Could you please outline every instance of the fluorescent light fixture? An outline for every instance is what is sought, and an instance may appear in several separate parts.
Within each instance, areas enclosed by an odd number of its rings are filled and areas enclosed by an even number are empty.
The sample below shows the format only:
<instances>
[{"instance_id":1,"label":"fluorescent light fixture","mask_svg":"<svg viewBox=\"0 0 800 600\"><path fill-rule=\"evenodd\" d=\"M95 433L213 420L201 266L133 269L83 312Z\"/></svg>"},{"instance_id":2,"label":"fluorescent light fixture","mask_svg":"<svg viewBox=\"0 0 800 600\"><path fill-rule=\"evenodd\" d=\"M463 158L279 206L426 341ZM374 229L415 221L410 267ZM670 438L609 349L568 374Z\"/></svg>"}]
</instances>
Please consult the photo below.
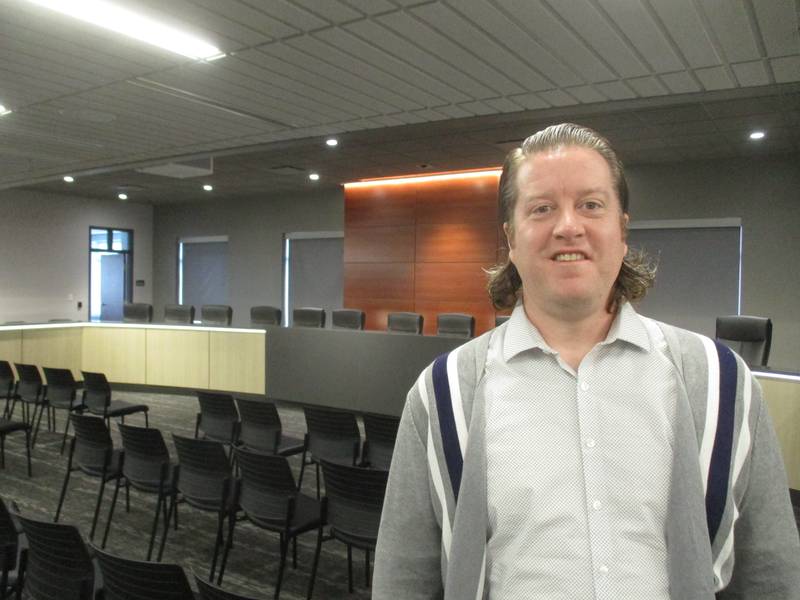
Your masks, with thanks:
<instances>
[{"instance_id":1,"label":"fluorescent light fixture","mask_svg":"<svg viewBox=\"0 0 800 600\"><path fill-rule=\"evenodd\" d=\"M317 173L313 172L309 174L308 178L313 181L317 181L320 179L320 175Z\"/></svg>"},{"instance_id":2,"label":"fluorescent light fixture","mask_svg":"<svg viewBox=\"0 0 800 600\"><path fill-rule=\"evenodd\" d=\"M4 116L11 113L12 112L11 110L6 108L4 105L0 104L0 116Z\"/></svg>"},{"instance_id":3,"label":"fluorescent light fixture","mask_svg":"<svg viewBox=\"0 0 800 600\"><path fill-rule=\"evenodd\" d=\"M338 140L335 138L330 138L326 140L326 145L330 147L336 147L338 144Z\"/></svg>"},{"instance_id":4,"label":"fluorescent light fixture","mask_svg":"<svg viewBox=\"0 0 800 600\"><path fill-rule=\"evenodd\" d=\"M69 175L67 175L63 177L63 181L69 183L73 183L74 181L74 177Z\"/></svg>"},{"instance_id":5,"label":"fluorescent light fixture","mask_svg":"<svg viewBox=\"0 0 800 600\"><path fill-rule=\"evenodd\" d=\"M98 26L193 59L216 59L224 55L220 49L200 39L171 27L104 0L84 0L68 2L61 0L28 0L33 3Z\"/></svg>"},{"instance_id":6,"label":"fluorescent light fixture","mask_svg":"<svg viewBox=\"0 0 800 600\"><path fill-rule=\"evenodd\" d=\"M750 133L749 138L752 140L759 140L764 138L765 137L765 133L766 132L758 130L760 131L754 131Z\"/></svg>"},{"instance_id":7,"label":"fluorescent light fixture","mask_svg":"<svg viewBox=\"0 0 800 600\"><path fill-rule=\"evenodd\" d=\"M123 193L121 193L117 195L120 200L127 200L128 198L127 194Z\"/></svg>"},{"instance_id":8,"label":"fluorescent light fixture","mask_svg":"<svg viewBox=\"0 0 800 600\"><path fill-rule=\"evenodd\" d=\"M213 186L209 184L205 184L204 186L203 184L203 189L208 192L213 191Z\"/></svg>"}]
</instances>

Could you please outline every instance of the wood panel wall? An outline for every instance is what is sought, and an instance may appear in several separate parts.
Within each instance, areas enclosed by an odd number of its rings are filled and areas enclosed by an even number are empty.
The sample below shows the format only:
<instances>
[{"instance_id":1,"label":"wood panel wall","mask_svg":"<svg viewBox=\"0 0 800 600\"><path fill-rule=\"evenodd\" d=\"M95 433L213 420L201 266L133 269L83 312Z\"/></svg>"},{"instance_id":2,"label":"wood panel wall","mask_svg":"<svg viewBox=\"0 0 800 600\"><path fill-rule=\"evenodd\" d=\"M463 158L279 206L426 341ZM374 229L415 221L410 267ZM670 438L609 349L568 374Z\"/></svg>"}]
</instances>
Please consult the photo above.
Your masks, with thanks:
<instances>
[{"instance_id":1,"label":"wood panel wall","mask_svg":"<svg viewBox=\"0 0 800 600\"><path fill-rule=\"evenodd\" d=\"M438 179L391 184L376 182L369 186L345 186L344 292L344 306L366 311L366 329L386 330L388 312L411 311L423 314L425 335L435 334L438 313L459 312L475 315L477 334L494 327L495 312L485 291L486 276L483 269L497 263L502 242L496 206L498 174L460 179Z\"/></svg>"}]
</instances>

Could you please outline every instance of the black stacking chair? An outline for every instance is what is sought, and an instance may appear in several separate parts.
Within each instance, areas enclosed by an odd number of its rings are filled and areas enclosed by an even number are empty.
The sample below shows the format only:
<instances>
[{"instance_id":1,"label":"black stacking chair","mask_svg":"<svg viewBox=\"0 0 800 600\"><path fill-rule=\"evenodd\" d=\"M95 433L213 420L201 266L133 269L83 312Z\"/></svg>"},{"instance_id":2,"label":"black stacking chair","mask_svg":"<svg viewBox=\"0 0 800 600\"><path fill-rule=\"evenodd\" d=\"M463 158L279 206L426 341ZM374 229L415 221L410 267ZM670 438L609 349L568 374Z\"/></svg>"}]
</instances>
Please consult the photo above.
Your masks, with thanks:
<instances>
[{"instance_id":1,"label":"black stacking chair","mask_svg":"<svg viewBox=\"0 0 800 600\"><path fill-rule=\"evenodd\" d=\"M201 324L207 326L215 326L226 327L231 325L232 321L232 315L233 311L231 306L225 305L203 305L201 308Z\"/></svg>"},{"instance_id":2,"label":"black stacking chair","mask_svg":"<svg viewBox=\"0 0 800 600\"><path fill-rule=\"evenodd\" d=\"M32 428L30 424L22 421L17 421L5 418L0 418L0 468L5 468L5 439L8 434L18 432L23 432L25 436L25 447L27 458L27 469L28 477L32 477L31 454L31 432Z\"/></svg>"},{"instance_id":3,"label":"black stacking chair","mask_svg":"<svg viewBox=\"0 0 800 600\"><path fill-rule=\"evenodd\" d=\"M496 327L506 322L510 317L510 315L496 315L495 320L495 325Z\"/></svg>"},{"instance_id":4,"label":"black stacking chair","mask_svg":"<svg viewBox=\"0 0 800 600\"><path fill-rule=\"evenodd\" d=\"M55 409L66 410L65 424L60 453L63 453L66 443L70 421L69 416L72 412L82 413L86 407L82 402L77 400L77 384L70 369L43 367L44 372L47 383L45 394L48 409L52 414L52 423L55 430Z\"/></svg>"},{"instance_id":5,"label":"black stacking chair","mask_svg":"<svg viewBox=\"0 0 800 600\"><path fill-rule=\"evenodd\" d=\"M161 560L166 542L170 523L176 512L178 503L183 502L201 510L215 512L217 516L217 528L215 546L208 579L213 581L220 550L223 545L224 522L234 510L234 486L232 482L231 466L222 443L214 441L194 439L172 434L178 456L178 464L174 470L174 486L157 560Z\"/></svg>"},{"instance_id":6,"label":"black stacking chair","mask_svg":"<svg viewBox=\"0 0 800 600\"><path fill-rule=\"evenodd\" d=\"M437 316L437 336L449 336L466 338L470 338L474 337L475 323L475 319L472 315L460 313L442 313Z\"/></svg>"},{"instance_id":7,"label":"black stacking chair","mask_svg":"<svg viewBox=\"0 0 800 600\"><path fill-rule=\"evenodd\" d=\"M323 517L329 526L329 536L326 538L318 537L307 598L312 598L314 582L320 554L321 542L333 539L339 540L347 546L348 564L348 591L353 592L352 563L352 547L365 550L365 583L368 588L370 584L370 552L375 549L388 476L388 472L384 471L344 465L321 461L326 492L323 502Z\"/></svg>"},{"instance_id":8,"label":"black stacking chair","mask_svg":"<svg viewBox=\"0 0 800 600\"><path fill-rule=\"evenodd\" d=\"M717 317L715 338L738 353L750 367L767 367L771 347L772 331L772 324L771 319L763 317L740 315Z\"/></svg>"},{"instance_id":9,"label":"black stacking chair","mask_svg":"<svg viewBox=\"0 0 800 600\"><path fill-rule=\"evenodd\" d=\"M307 429L298 486L301 486L306 465L315 464L317 480L317 498L320 498L320 484L319 463L320 459L354 466L357 462L360 450L361 439L355 415L349 412L318 407L303 406Z\"/></svg>"},{"instance_id":10,"label":"black stacking chair","mask_svg":"<svg viewBox=\"0 0 800 600\"><path fill-rule=\"evenodd\" d=\"M1 497L0 500L0 600L4 600L9 597L10 592L17 592L17 586L21 581L18 570L20 562L20 539L21 527L9 509L9 507ZM13 502L9 502L11 509L18 514L19 510Z\"/></svg>"},{"instance_id":11,"label":"black stacking chair","mask_svg":"<svg viewBox=\"0 0 800 600\"><path fill-rule=\"evenodd\" d=\"M326 316L324 308L306 307L293 309L293 319L292 326L297 327L324 328L325 326Z\"/></svg>"},{"instance_id":12,"label":"black stacking chair","mask_svg":"<svg viewBox=\"0 0 800 600\"><path fill-rule=\"evenodd\" d=\"M0 397L5 398L5 404L3 412L3 417L10 417L10 409L13 402L14 394L14 389L15 379L13 371L9 362L4 360L0 360Z\"/></svg>"},{"instance_id":13,"label":"black stacking chair","mask_svg":"<svg viewBox=\"0 0 800 600\"><path fill-rule=\"evenodd\" d=\"M173 324L194 324L195 309L193 305L175 304L166 304L164 310L164 323Z\"/></svg>"},{"instance_id":14,"label":"black stacking chair","mask_svg":"<svg viewBox=\"0 0 800 600\"><path fill-rule=\"evenodd\" d=\"M29 546L21 558L21 568L26 596L33 600L91 600L102 598L99 588L99 579L95 573L95 565L89 551L76 526L39 521L20 516L19 519Z\"/></svg>"},{"instance_id":15,"label":"black stacking chair","mask_svg":"<svg viewBox=\"0 0 800 600\"><path fill-rule=\"evenodd\" d=\"M15 363L18 379L15 387L14 398L8 416L13 416L17 401L22 402L22 420L30 424L34 431L30 445L35 445L36 434L46 403L42 378L38 368L34 365L28 364Z\"/></svg>"},{"instance_id":16,"label":"black stacking chair","mask_svg":"<svg viewBox=\"0 0 800 600\"><path fill-rule=\"evenodd\" d=\"M333 328L341 328L359 330L363 330L365 326L365 315L364 311L353 309L344 309L337 309L332 311L332 324Z\"/></svg>"},{"instance_id":17,"label":"black stacking chair","mask_svg":"<svg viewBox=\"0 0 800 600\"><path fill-rule=\"evenodd\" d=\"M237 443L247 449L284 456L288 456L302 453L304 449L304 441L300 439L283 435L280 417L275 404L268 401L250 400L239 398L236 399L241 421Z\"/></svg>"},{"instance_id":18,"label":"black stacking chair","mask_svg":"<svg viewBox=\"0 0 800 600\"><path fill-rule=\"evenodd\" d=\"M363 419L365 431L365 441L363 447L363 464L372 468L389 471L400 420L398 417L384 415L364 414Z\"/></svg>"},{"instance_id":19,"label":"black stacking chair","mask_svg":"<svg viewBox=\"0 0 800 600\"><path fill-rule=\"evenodd\" d=\"M251 321L251 326L256 327L261 327L269 325L273 325L280 326L282 322L282 313L281 309L273 306L263 305L251 307L250 315Z\"/></svg>"},{"instance_id":20,"label":"black stacking chair","mask_svg":"<svg viewBox=\"0 0 800 600\"><path fill-rule=\"evenodd\" d=\"M148 415L149 406L142 404L135 404L124 401L111 399L112 394L110 385L103 373L98 373L82 371L84 384L83 403L88 411L95 415L102 416L108 424L111 418L120 417L123 424L125 416L141 412L145 414L145 426L149 426Z\"/></svg>"},{"instance_id":21,"label":"black stacking chair","mask_svg":"<svg viewBox=\"0 0 800 600\"><path fill-rule=\"evenodd\" d=\"M160 430L152 428L142 428L119 424L124 456L121 478L117 478L111 505L101 546L105 548L112 521L120 487L123 482L128 493L130 487L142 492L157 495L157 499L146 559L151 560L160 517L162 512L165 520L168 506L168 499L172 497L174 491L173 464L170 459L169 452Z\"/></svg>"},{"instance_id":22,"label":"black stacking chair","mask_svg":"<svg viewBox=\"0 0 800 600\"><path fill-rule=\"evenodd\" d=\"M293 540L293 567L296 567L296 537L308 531L318 530L318 537L322 535L321 503L299 492L286 458L237 448L236 454L241 476L236 486L235 504L243 513L243 518L260 528L280 534L280 560L274 598L279 599L289 542ZM218 582L221 583L230 550L233 544L233 535L237 519L234 513L229 520L228 536L223 555Z\"/></svg>"},{"instance_id":23,"label":"black stacking chair","mask_svg":"<svg viewBox=\"0 0 800 600\"><path fill-rule=\"evenodd\" d=\"M200 407L200 411L196 416L195 438L199 438L201 430L205 439L214 440L230 446L235 442L239 428L239 417L232 394L226 394L198 391L197 396Z\"/></svg>"},{"instance_id":24,"label":"black stacking chair","mask_svg":"<svg viewBox=\"0 0 800 600\"><path fill-rule=\"evenodd\" d=\"M137 303L125 302L123 305L123 322L136 323L150 323L153 319L153 308L151 304L145 303Z\"/></svg>"},{"instance_id":25,"label":"black stacking chair","mask_svg":"<svg viewBox=\"0 0 800 600\"><path fill-rule=\"evenodd\" d=\"M150 562L133 560L108 553L103 550L92 547L103 579L104 600L195 600L195 595L191 588L183 568L176 564Z\"/></svg>"},{"instance_id":26,"label":"black stacking chair","mask_svg":"<svg viewBox=\"0 0 800 600\"><path fill-rule=\"evenodd\" d=\"M424 319L422 315L414 312L395 312L388 314L387 323L387 331L395 333L418 334L422 335Z\"/></svg>"},{"instance_id":27,"label":"black stacking chair","mask_svg":"<svg viewBox=\"0 0 800 600\"><path fill-rule=\"evenodd\" d=\"M244 596L227 591L208 582L195 575L195 580L198 588L200 600L256 600L253 598L248 596Z\"/></svg>"},{"instance_id":28,"label":"black stacking chair","mask_svg":"<svg viewBox=\"0 0 800 600\"><path fill-rule=\"evenodd\" d=\"M70 417L72 421L75 434L71 441L67 467L55 516L54 521L58 523L72 472L78 470L86 475L99 478L100 484L89 539L93 541L106 483L122 477L122 467L123 455L121 451L114 449L112 440L105 421L101 418L73 413Z\"/></svg>"}]
</instances>

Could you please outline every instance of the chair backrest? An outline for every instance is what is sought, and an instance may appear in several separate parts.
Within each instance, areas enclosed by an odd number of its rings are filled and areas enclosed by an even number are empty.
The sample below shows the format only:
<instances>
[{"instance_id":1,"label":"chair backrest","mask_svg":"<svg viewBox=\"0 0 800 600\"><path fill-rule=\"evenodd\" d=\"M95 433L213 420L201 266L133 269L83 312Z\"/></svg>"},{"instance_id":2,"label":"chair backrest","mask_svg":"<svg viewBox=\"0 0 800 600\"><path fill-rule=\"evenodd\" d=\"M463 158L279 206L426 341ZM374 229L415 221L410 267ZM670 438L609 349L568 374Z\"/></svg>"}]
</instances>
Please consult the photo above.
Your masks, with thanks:
<instances>
[{"instance_id":1,"label":"chair backrest","mask_svg":"<svg viewBox=\"0 0 800 600\"><path fill-rule=\"evenodd\" d=\"M507 321L510 317L510 315L496 315L495 320L495 325L496 327L502 324Z\"/></svg>"},{"instance_id":2,"label":"chair backrest","mask_svg":"<svg viewBox=\"0 0 800 600\"><path fill-rule=\"evenodd\" d=\"M11 513L3 498L0 498L0 567L3 571L5 577L16 568L19 543L19 533Z\"/></svg>"},{"instance_id":3,"label":"chair backrest","mask_svg":"<svg viewBox=\"0 0 800 600\"><path fill-rule=\"evenodd\" d=\"M301 307L299 308L295 308L292 313L293 321L292 326L299 327L325 328L326 314L324 308L308 307Z\"/></svg>"},{"instance_id":4,"label":"chair backrest","mask_svg":"<svg viewBox=\"0 0 800 600\"><path fill-rule=\"evenodd\" d=\"M247 515L257 521L279 527L286 524L287 512L287 500L297 494L296 484L286 457L262 453L240 448L236 448L236 457L241 476L239 505Z\"/></svg>"},{"instance_id":5,"label":"chair backrest","mask_svg":"<svg viewBox=\"0 0 800 600\"><path fill-rule=\"evenodd\" d=\"M363 330L365 326L365 312L360 310L342 308L344 309L337 309L332 311L332 324L333 328L342 328L358 330Z\"/></svg>"},{"instance_id":6,"label":"chair backrest","mask_svg":"<svg viewBox=\"0 0 800 600\"><path fill-rule=\"evenodd\" d=\"M274 403L266 401L252 400L237 398L236 401L241 419L238 442L247 448L264 452L275 453L280 443L282 431L282 425L278 411Z\"/></svg>"},{"instance_id":7,"label":"chair backrest","mask_svg":"<svg viewBox=\"0 0 800 600\"><path fill-rule=\"evenodd\" d=\"M191 324L194 322L195 310L193 305L177 304L166 304L164 310L164 323L179 324Z\"/></svg>"},{"instance_id":8,"label":"chair backrest","mask_svg":"<svg viewBox=\"0 0 800 600\"><path fill-rule=\"evenodd\" d=\"M172 435L178 457L178 462L180 469L176 485L188 503L206 509L211 505L218 505L221 500L223 490L229 485L231 476L231 465L226 454L222 443L210 440L201 440L180 436L173 433Z\"/></svg>"},{"instance_id":9,"label":"chair backrest","mask_svg":"<svg viewBox=\"0 0 800 600\"><path fill-rule=\"evenodd\" d=\"M145 303L139 303L125 302L123 305L123 322L146 323L152 322L153 318L153 308L151 304Z\"/></svg>"},{"instance_id":10,"label":"chair backrest","mask_svg":"<svg viewBox=\"0 0 800 600\"><path fill-rule=\"evenodd\" d=\"M71 408L76 398L77 385L70 369L43 367L45 378L47 382L47 400L50 405L59 408Z\"/></svg>"},{"instance_id":11,"label":"chair backrest","mask_svg":"<svg viewBox=\"0 0 800 600\"><path fill-rule=\"evenodd\" d=\"M303 407L306 422L308 439L308 449L314 458L349 464L354 464L359 452L361 439L355 414L349 412L308 406Z\"/></svg>"},{"instance_id":12,"label":"chair backrest","mask_svg":"<svg viewBox=\"0 0 800 600\"><path fill-rule=\"evenodd\" d=\"M85 470L100 471L107 463L113 450L113 442L105 420L99 417L71 413L70 417L75 433L74 445L75 445L74 457L80 467Z\"/></svg>"},{"instance_id":13,"label":"chair backrest","mask_svg":"<svg viewBox=\"0 0 800 600\"><path fill-rule=\"evenodd\" d=\"M365 433L365 457L372 468L388 470L390 465L399 425L400 418L387 415L378 415L366 413L363 418Z\"/></svg>"},{"instance_id":14,"label":"chair backrest","mask_svg":"<svg viewBox=\"0 0 800 600\"><path fill-rule=\"evenodd\" d=\"M201 308L201 324L209 326L231 326L232 318L233 311L231 306L227 305L203 305Z\"/></svg>"},{"instance_id":15,"label":"chair backrest","mask_svg":"<svg viewBox=\"0 0 800 600\"><path fill-rule=\"evenodd\" d=\"M94 577L94 566L87 547L77 528L72 525L40 521L20 516L19 520L21 524L29 545L28 556L25 578L25 588L30 596L36 600L89 600L93 599Z\"/></svg>"},{"instance_id":16,"label":"chair backrest","mask_svg":"<svg viewBox=\"0 0 800 600\"><path fill-rule=\"evenodd\" d=\"M102 373L90 372L82 371L84 390L83 401L90 409L101 413L110 403L111 399L111 388L106 376Z\"/></svg>"},{"instance_id":17,"label":"chair backrest","mask_svg":"<svg viewBox=\"0 0 800 600\"><path fill-rule=\"evenodd\" d=\"M18 377L16 392L19 396L25 400L32 401L37 400L42 391L42 379L39 370L35 365L27 364L15 363L15 367Z\"/></svg>"},{"instance_id":18,"label":"chair backrest","mask_svg":"<svg viewBox=\"0 0 800 600\"><path fill-rule=\"evenodd\" d=\"M162 475L166 475L165 469L169 467L170 461L170 455L161 431L154 428L147 428L118 424L125 456L123 467L123 473L134 485L142 484L154 487L159 481Z\"/></svg>"},{"instance_id":19,"label":"chair backrest","mask_svg":"<svg viewBox=\"0 0 800 600\"><path fill-rule=\"evenodd\" d=\"M0 397L9 397L12 391L15 379L13 371L9 362L4 360L0 360Z\"/></svg>"},{"instance_id":20,"label":"chair backrest","mask_svg":"<svg viewBox=\"0 0 800 600\"><path fill-rule=\"evenodd\" d=\"M471 338L474 336L475 322L474 316L468 314L458 313L442 313L437 316L437 335L442 336L451 336L467 338Z\"/></svg>"},{"instance_id":21,"label":"chair backrest","mask_svg":"<svg viewBox=\"0 0 800 600\"><path fill-rule=\"evenodd\" d=\"M387 471L338 464L322 460L321 464L327 501L327 520L335 535L345 541L360 542L367 546L373 546L377 538L388 476Z\"/></svg>"},{"instance_id":22,"label":"chair backrest","mask_svg":"<svg viewBox=\"0 0 800 600\"><path fill-rule=\"evenodd\" d=\"M222 589L210 583L204 579L199 577L195 573L195 579L201 600L255 600L254 598L233 593Z\"/></svg>"},{"instance_id":23,"label":"chair backrest","mask_svg":"<svg viewBox=\"0 0 800 600\"><path fill-rule=\"evenodd\" d=\"M107 553L94 545L93 550L96 556L103 579L104 600L194 600L194 595L183 568L176 564L141 561L125 558Z\"/></svg>"},{"instance_id":24,"label":"chair backrest","mask_svg":"<svg viewBox=\"0 0 800 600\"><path fill-rule=\"evenodd\" d=\"M772 324L771 319L763 317L739 315L716 317L716 339L728 346L741 356L750 367L767 366L770 352L772 335Z\"/></svg>"},{"instance_id":25,"label":"chair backrest","mask_svg":"<svg viewBox=\"0 0 800 600\"><path fill-rule=\"evenodd\" d=\"M197 395L200 407L200 414L199 429L203 431L206 438L226 443L232 443L238 430L239 416L232 395L212 392L198 391Z\"/></svg>"},{"instance_id":26,"label":"chair backrest","mask_svg":"<svg viewBox=\"0 0 800 600\"><path fill-rule=\"evenodd\" d=\"M277 307L265 305L260 306L253 306L250 311L251 323L252 326L281 325L282 319L282 310Z\"/></svg>"},{"instance_id":27,"label":"chair backrest","mask_svg":"<svg viewBox=\"0 0 800 600\"><path fill-rule=\"evenodd\" d=\"M423 324L424 320L422 315L414 312L395 312L388 314L387 326L387 330L391 332L415 334L421 334L423 329Z\"/></svg>"}]
</instances>

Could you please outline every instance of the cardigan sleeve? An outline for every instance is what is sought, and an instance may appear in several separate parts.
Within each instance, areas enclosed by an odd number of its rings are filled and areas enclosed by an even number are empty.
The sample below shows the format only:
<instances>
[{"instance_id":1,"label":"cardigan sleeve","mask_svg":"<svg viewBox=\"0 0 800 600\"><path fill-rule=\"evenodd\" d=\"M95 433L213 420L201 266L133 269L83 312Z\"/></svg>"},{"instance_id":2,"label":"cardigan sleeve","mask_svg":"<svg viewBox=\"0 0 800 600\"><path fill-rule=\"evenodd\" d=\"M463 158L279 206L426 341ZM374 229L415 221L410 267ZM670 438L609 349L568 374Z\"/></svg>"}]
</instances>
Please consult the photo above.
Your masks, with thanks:
<instances>
[{"instance_id":1,"label":"cardigan sleeve","mask_svg":"<svg viewBox=\"0 0 800 600\"><path fill-rule=\"evenodd\" d=\"M428 426L425 412L415 387L410 392L401 420L392 460L376 549L372 596L373 600L430 600L443 598L443 588L441 570L441 528L431 501L426 443ZM424 425L416 420L425 420Z\"/></svg>"}]
</instances>

